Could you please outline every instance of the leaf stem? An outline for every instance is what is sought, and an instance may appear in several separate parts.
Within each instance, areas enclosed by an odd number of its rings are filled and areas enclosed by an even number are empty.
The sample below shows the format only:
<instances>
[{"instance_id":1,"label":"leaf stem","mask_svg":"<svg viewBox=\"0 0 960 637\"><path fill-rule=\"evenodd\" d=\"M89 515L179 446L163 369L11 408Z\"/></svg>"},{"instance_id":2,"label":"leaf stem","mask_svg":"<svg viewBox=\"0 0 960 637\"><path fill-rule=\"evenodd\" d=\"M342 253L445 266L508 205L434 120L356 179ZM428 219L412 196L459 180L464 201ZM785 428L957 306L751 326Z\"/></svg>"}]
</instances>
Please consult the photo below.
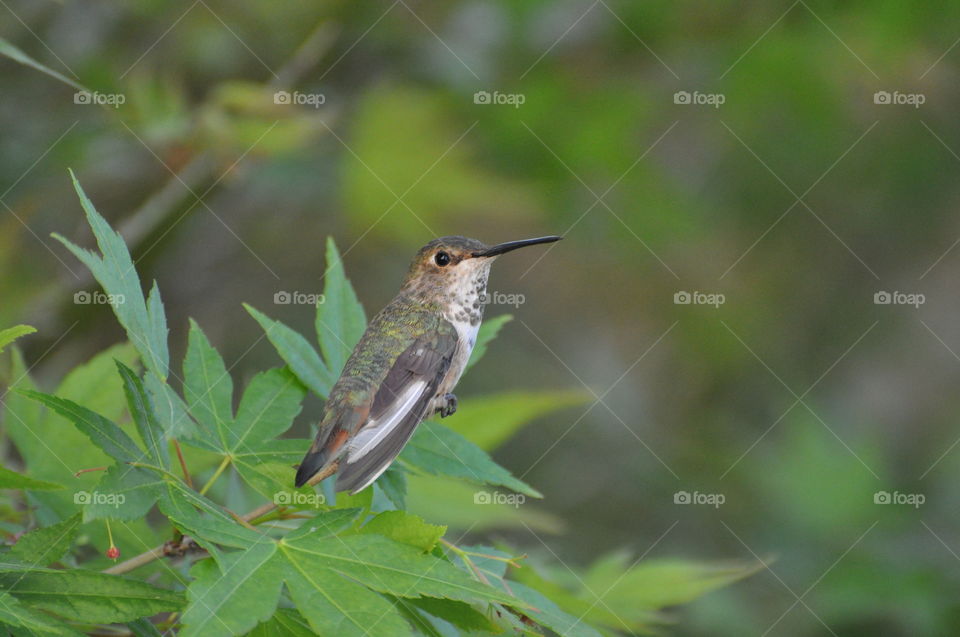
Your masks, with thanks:
<instances>
[{"instance_id":1,"label":"leaf stem","mask_svg":"<svg viewBox=\"0 0 960 637\"><path fill-rule=\"evenodd\" d=\"M516 568L522 568L522 565L517 561L520 560L526 559L527 555L526 554L513 557L505 557L463 549L460 549L466 554L487 559L504 562L505 563Z\"/></svg>"},{"instance_id":2,"label":"leaf stem","mask_svg":"<svg viewBox=\"0 0 960 637\"><path fill-rule=\"evenodd\" d=\"M184 479L188 487L192 489L193 487L192 479L187 467L182 451L181 447L178 440L174 439L172 441L183 473Z\"/></svg>"},{"instance_id":3,"label":"leaf stem","mask_svg":"<svg viewBox=\"0 0 960 637\"><path fill-rule=\"evenodd\" d=\"M74 473L74 477L78 477L84 473L100 471L105 471L109 468L105 466L101 467L97 467L82 469Z\"/></svg>"},{"instance_id":4,"label":"leaf stem","mask_svg":"<svg viewBox=\"0 0 960 637\"><path fill-rule=\"evenodd\" d=\"M440 538L440 542L446 546L450 550L459 556L464 562L474 573L481 582L489 586L491 585L490 581L487 578L473 562L468 555L467 551L458 547L454 544L443 538Z\"/></svg>"},{"instance_id":5,"label":"leaf stem","mask_svg":"<svg viewBox=\"0 0 960 637\"><path fill-rule=\"evenodd\" d=\"M179 477L164 468L146 463L136 462L127 462L128 466L132 466L147 469L157 472L172 479L177 482L181 481Z\"/></svg>"},{"instance_id":6,"label":"leaf stem","mask_svg":"<svg viewBox=\"0 0 960 637\"><path fill-rule=\"evenodd\" d=\"M224 456L223 460L209 480L204 485L199 492L201 496L206 494L206 493L225 470L228 467L232 460L231 456Z\"/></svg>"},{"instance_id":7,"label":"leaf stem","mask_svg":"<svg viewBox=\"0 0 960 637\"><path fill-rule=\"evenodd\" d=\"M227 513L235 520L243 526L253 531L257 531L256 527L255 527L243 517L228 509L226 509Z\"/></svg>"}]
</instances>

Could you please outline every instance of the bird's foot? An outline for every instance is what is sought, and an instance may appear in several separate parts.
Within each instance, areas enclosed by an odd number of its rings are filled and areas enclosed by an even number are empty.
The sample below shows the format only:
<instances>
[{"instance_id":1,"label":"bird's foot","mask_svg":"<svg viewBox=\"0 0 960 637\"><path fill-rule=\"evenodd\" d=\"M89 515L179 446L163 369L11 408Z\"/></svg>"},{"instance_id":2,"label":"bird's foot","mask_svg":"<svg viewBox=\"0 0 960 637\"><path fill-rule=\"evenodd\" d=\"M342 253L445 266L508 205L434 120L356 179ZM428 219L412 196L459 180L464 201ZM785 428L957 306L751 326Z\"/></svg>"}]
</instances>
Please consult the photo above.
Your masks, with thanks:
<instances>
[{"instance_id":1,"label":"bird's foot","mask_svg":"<svg viewBox=\"0 0 960 637\"><path fill-rule=\"evenodd\" d=\"M452 393L446 393L443 398L444 402L437 410L437 411L443 419L453 414L457 411L458 403L457 397Z\"/></svg>"}]
</instances>

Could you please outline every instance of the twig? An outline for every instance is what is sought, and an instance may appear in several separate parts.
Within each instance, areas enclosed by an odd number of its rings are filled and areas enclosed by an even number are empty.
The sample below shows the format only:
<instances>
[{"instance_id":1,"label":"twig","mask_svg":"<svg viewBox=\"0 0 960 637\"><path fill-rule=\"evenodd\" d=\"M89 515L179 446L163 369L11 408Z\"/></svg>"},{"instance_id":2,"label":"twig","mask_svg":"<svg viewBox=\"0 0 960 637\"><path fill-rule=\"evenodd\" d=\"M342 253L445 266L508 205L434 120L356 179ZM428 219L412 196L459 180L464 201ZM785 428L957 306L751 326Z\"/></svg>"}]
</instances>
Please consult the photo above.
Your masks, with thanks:
<instances>
[{"instance_id":1,"label":"twig","mask_svg":"<svg viewBox=\"0 0 960 637\"><path fill-rule=\"evenodd\" d=\"M284 66L278 71L277 75L270 83L270 88L277 89L288 88L298 81L301 76L318 62L332 47L341 31L339 25L332 25L323 19L303 42Z\"/></svg>"},{"instance_id":2,"label":"twig","mask_svg":"<svg viewBox=\"0 0 960 637\"><path fill-rule=\"evenodd\" d=\"M103 573L110 574L120 574L128 572L151 562L165 555L164 545L161 545L104 570Z\"/></svg>"},{"instance_id":3,"label":"twig","mask_svg":"<svg viewBox=\"0 0 960 637\"><path fill-rule=\"evenodd\" d=\"M273 511L273 510L277 508L277 504L273 503L267 503L242 516L243 520L250 522Z\"/></svg>"}]
</instances>

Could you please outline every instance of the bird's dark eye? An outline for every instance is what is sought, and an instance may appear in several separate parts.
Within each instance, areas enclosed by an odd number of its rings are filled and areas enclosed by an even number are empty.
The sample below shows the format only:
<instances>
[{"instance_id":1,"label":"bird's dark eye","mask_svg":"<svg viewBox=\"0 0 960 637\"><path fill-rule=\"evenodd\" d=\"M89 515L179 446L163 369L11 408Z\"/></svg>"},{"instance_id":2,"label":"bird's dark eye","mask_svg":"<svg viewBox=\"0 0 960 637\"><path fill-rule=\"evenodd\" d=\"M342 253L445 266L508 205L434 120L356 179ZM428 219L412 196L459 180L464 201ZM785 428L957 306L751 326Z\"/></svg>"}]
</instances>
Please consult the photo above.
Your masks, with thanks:
<instances>
[{"instance_id":1,"label":"bird's dark eye","mask_svg":"<svg viewBox=\"0 0 960 637\"><path fill-rule=\"evenodd\" d=\"M451 258L449 254L443 251L439 251L435 256L435 263L439 266L445 266L449 264L451 260Z\"/></svg>"}]
</instances>

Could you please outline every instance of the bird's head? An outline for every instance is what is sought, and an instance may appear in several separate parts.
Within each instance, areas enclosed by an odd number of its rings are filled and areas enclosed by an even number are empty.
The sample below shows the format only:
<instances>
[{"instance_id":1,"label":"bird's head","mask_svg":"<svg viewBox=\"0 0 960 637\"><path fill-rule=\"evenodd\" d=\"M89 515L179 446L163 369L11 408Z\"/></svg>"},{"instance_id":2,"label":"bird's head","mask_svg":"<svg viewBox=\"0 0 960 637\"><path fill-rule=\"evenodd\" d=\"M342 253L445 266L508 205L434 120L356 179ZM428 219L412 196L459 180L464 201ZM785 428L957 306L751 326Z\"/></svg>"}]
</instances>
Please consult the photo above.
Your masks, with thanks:
<instances>
[{"instance_id":1,"label":"bird's head","mask_svg":"<svg viewBox=\"0 0 960 637\"><path fill-rule=\"evenodd\" d=\"M480 288L481 293L485 287L490 267L497 256L522 247L561 240L560 236L551 236L515 241L489 246L477 240L460 236L448 236L433 240L420 249L414 258L403 283L403 288L425 298L436 300L459 294L462 290Z\"/></svg>"}]
</instances>

